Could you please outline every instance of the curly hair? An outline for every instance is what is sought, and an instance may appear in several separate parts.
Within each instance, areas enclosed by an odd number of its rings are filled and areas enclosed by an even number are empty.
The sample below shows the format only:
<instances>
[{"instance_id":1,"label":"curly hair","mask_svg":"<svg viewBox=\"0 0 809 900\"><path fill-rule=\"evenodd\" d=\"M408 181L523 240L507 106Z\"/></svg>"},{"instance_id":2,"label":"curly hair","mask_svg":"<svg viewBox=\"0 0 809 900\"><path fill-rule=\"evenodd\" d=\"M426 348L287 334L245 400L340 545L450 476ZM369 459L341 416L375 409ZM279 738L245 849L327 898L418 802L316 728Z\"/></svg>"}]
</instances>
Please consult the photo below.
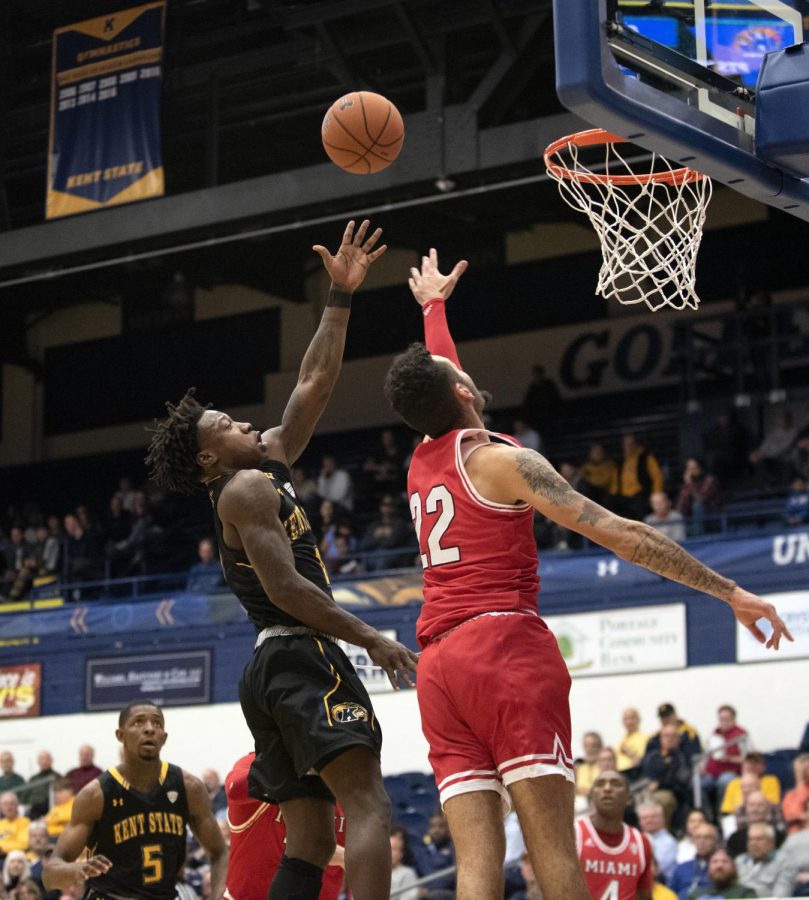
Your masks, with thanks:
<instances>
[{"instance_id":1,"label":"curly hair","mask_svg":"<svg viewBox=\"0 0 809 900\"><path fill-rule=\"evenodd\" d=\"M434 438L460 426L462 422L462 409L456 398L450 371L446 365L435 360L422 343L412 343L407 350L395 358L387 374L384 387L386 397L395 411L415 430Z\"/></svg>"},{"instance_id":2,"label":"curly hair","mask_svg":"<svg viewBox=\"0 0 809 900\"><path fill-rule=\"evenodd\" d=\"M203 405L194 398L196 388L191 387L177 405L166 402L168 414L166 419L154 421L154 428L146 429L153 435L145 461L153 481L162 489L187 494L193 493L201 487L200 480L201 471L194 457L199 450L197 425L203 413L211 408L211 404Z\"/></svg>"}]
</instances>

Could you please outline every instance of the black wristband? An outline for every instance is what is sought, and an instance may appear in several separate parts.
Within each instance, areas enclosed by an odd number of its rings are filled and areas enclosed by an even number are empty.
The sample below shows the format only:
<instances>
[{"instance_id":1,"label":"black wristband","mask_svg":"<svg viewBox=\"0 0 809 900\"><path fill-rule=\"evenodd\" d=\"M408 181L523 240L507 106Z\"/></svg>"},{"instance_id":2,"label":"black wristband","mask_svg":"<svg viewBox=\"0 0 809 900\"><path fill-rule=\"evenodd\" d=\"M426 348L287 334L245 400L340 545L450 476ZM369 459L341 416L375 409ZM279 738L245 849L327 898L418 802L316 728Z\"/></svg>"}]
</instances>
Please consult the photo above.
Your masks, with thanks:
<instances>
[{"instance_id":1,"label":"black wristband","mask_svg":"<svg viewBox=\"0 0 809 900\"><path fill-rule=\"evenodd\" d=\"M330 288L327 299L326 304L327 307L334 307L350 309L351 306L352 294L346 291L336 290L334 288Z\"/></svg>"}]
</instances>

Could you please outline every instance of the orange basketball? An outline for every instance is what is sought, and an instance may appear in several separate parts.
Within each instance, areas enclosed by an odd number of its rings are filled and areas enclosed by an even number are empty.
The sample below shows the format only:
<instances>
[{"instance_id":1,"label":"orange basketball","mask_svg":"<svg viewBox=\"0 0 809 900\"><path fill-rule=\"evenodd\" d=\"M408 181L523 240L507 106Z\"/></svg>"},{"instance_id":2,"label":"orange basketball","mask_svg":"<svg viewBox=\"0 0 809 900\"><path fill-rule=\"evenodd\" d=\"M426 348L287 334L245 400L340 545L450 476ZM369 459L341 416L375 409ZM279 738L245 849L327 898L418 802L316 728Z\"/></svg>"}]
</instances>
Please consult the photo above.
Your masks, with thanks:
<instances>
[{"instance_id":1,"label":"orange basketball","mask_svg":"<svg viewBox=\"0 0 809 900\"><path fill-rule=\"evenodd\" d=\"M334 102L325 115L321 131L323 146L331 161L347 172L364 175L375 173L384 169L396 159L402 147L404 135L403 120L397 108L383 96L366 90L347 94Z\"/></svg>"}]
</instances>

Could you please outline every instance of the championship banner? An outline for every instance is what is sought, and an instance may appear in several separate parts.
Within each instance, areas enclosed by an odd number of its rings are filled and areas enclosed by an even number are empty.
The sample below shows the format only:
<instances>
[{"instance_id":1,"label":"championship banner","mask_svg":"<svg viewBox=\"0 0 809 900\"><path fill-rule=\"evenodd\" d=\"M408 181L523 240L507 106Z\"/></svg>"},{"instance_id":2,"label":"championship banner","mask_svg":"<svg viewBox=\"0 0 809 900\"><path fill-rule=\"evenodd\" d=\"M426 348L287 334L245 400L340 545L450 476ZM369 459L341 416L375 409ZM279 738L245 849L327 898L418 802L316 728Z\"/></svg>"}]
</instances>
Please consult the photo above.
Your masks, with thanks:
<instances>
[{"instance_id":1,"label":"championship banner","mask_svg":"<svg viewBox=\"0 0 809 900\"><path fill-rule=\"evenodd\" d=\"M165 0L137 7L54 30L46 218L50 219L162 195L164 182L160 145L160 119L161 69Z\"/></svg>"},{"instance_id":2,"label":"championship banner","mask_svg":"<svg viewBox=\"0 0 809 900\"><path fill-rule=\"evenodd\" d=\"M0 666L0 718L12 718L35 717L40 715L41 703L41 665L36 663L8 666Z\"/></svg>"}]
</instances>

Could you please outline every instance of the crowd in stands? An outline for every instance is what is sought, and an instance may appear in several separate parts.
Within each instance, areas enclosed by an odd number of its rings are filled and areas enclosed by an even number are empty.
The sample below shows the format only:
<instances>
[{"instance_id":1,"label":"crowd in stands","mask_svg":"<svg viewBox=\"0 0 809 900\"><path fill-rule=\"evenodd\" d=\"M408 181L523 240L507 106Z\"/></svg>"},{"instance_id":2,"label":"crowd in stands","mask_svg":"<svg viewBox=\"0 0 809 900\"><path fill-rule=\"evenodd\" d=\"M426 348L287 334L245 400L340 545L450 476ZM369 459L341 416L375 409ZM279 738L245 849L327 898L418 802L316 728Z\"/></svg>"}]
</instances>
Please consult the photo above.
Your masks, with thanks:
<instances>
[{"instance_id":1,"label":"crowd in stands","mask_svg":"<svg viewBox=\"0 0 809 900\"><path fill-rule=\"evenodd\" d=\"M653 734L644 733L638 712L630 707L622 713L623 731L610 746L591 730L582 737L582 754L575 764L577 816L590 814L590 789L601 771L620 771L630 783L631 795L623 819L649 836L655 859L655 898L685 900L743 897L809 897L809 724L798 749L779 752L781 763L767 772L767 756L752 749L751 735L736 720L735 708L726 704L718 709L716 727L704 745L696 729L679 715L670 702L658 707L659 729ZM82 890L45 892L42 882L42 866L68 822L76 793L102 772L94 763L94 749L86 744L78 749L78 765L63 775L53 770L52 755L45 749L37 755L38 770L26 778L15 770L15 758L7 749L0 754L0 900L79 900ZM391 833L392 886L403 891L400 900L455 900L454 847L431 774L412 772L385 777L393 813ZM505 900L542 900L525 848L515 812L506 816L506 867ZM204 853L189 833L187 861L182 877L182 897L210 897L210 877ZM206 768L201 776L225 840L229 840L226 794L217 771Z\"/></svg>"},{"instance_id":2,"label":"crowd in stands","mask_svg":"<svg viewBox=\"0 0 809 900\"><path fill-rule=\"evenodd\" d=\"M775 499L767 508L773 524L789 527L809 524L809 422L794 422L789 409L781 409L756 441L734 411L721 411L701 431L696 451L680 461L647 444L641 435L628 430L620 437L620 451L612 455L606 442L593 442L579 460L566 453L563 431L564 403L554 382L537 365L520 408L507 414L494 413L488 424L493 430L511 433L526 446L546 454L572 486L591 499L624 516L644 520L677 541L723 528L723 512L735 496L763 495ZM32 503L8 507L0 518L0 602L25 599L35 587L58 580L67 584L122 579L189 568L187 590L204 593L223 589L210 520L196 516L191 539L177 541L173 502L146 481L140 486L123 476L101 512L81 501L67 511L42 510ZM419 565L406 495L406 474L412 450L421 438L387 427L365 445L364 455L344 461L326 451L292 467L292 482L317 535L323 560L334 579L395 568ZM539 549L575 550L589 546L581 537L537 516L534 531ZM90 599L103 593L100 588L68 591L69 599Z\"/></svg>"}]
</instances>

